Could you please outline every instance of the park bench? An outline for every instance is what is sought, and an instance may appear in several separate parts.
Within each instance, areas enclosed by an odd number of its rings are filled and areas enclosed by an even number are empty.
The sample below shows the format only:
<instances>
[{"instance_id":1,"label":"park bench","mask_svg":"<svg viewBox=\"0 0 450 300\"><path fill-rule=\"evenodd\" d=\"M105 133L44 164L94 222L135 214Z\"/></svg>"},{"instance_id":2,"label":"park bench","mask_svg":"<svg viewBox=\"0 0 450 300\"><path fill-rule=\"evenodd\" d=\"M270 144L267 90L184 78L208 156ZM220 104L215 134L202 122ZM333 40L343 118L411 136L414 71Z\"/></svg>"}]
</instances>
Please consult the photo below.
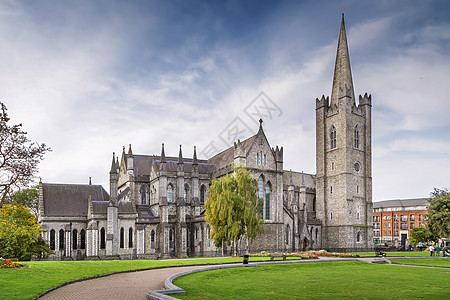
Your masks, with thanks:
<instances>
[{"instance_id":1,"label":"park bench","mask_svg":"<svg viewBox=\"0 0 450 300\"><path fill-rule=\"evenodd\" d=\"M387 255L380 249L377 249L375 252L376 257L380 256L384 256L383 257Z\"/></svg>"},{"instance_id":2,"label":"park bench","mask_svg":"<svg viewBox=\"0 0 450 300\"><path fill-rule=\"evenodd\" d=\"M269 256L271 261L275 259L273 258L283 258L281 259L286 260L286 254L282 253L281 254L279 253L273 253L275 254L270 254Z\"/></svg>"}]
</instances>

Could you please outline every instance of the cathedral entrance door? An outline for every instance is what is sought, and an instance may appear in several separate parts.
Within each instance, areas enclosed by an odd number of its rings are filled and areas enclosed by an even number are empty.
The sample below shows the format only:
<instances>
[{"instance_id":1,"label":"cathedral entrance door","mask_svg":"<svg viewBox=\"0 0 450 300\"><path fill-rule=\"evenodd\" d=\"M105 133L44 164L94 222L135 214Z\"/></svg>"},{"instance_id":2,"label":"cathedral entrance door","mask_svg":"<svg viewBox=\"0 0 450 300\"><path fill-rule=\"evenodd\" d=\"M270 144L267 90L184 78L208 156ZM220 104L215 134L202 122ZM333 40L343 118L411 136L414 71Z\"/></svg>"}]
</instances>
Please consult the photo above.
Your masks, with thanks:
<instances>
[{"instance_id":1,"label":"cathedral entrance door","mask_svg":"<svg viewBox=\"0 0 450 300\"><path fill-rule=\"evenodd\" d=\"M303 240L302 251L306 251L307 241L307 240L305 237Z\"/></svg>"}]
</instances>

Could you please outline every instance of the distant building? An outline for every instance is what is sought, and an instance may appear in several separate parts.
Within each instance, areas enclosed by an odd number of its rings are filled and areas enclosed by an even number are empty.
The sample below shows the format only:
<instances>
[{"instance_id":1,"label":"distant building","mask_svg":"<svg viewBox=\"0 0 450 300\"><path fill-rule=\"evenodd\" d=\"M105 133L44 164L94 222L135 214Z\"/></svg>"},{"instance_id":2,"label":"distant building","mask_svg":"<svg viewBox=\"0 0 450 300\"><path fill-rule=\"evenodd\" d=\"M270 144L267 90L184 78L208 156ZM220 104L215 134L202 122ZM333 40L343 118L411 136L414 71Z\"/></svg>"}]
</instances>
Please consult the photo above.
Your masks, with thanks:
<instances>
[{"instance_id":1,"label":"distant building","mask_svg":"<svg viewBox=\"0 0 450 300\"><path fill-rule=\"evenodd\" d=\"M386 243L398 247L402 246L405 247L406 240L411 236L411 230L415 227L423 227L426 223L426 216L429 203L427 198L420 198L418 199L390 200L375 202L373 204L374 243L377 244Z\"/></svg>"},{"instance_id":2,"label":"distant building","mask_svg":"<svg viewBox=\"0 0 450 300\"><path fill-rule=\"evenodd\" d=\"M316 175L285 170L283 162L283 147L272 147L263 129L262 119L257 133L243 141L237 140L233 146L207 159L198 159L195 147L192 158L184 157L180 146L178 158L166 156L163 143L160 155L135 155L130 146L127 154L124 147L120 160L113 154L110 172L110 195L106 193L101 186L85 185L60 185L40 183L39 220L44 231L43 235L55 251L54 259L138 258L202 256L221 254L222 250L215 247L210 238L210 226L205 220L203 204L206 200L211 179L233 174L235 166L245 166L258 184L258 196L263 205L261 216L264 220L265 234L257 238L250 246L250 251L257 252L261 250L291 252L310 249L326 249L336 251L361 251L373 249L372 200L371 112L372 108L371 95L355 97L343 14L338 43L331 97L316 99ZM293 131L291 139L299 139ZM242 242L238 247L245 248Z\"/></svg>"}]
</instances>

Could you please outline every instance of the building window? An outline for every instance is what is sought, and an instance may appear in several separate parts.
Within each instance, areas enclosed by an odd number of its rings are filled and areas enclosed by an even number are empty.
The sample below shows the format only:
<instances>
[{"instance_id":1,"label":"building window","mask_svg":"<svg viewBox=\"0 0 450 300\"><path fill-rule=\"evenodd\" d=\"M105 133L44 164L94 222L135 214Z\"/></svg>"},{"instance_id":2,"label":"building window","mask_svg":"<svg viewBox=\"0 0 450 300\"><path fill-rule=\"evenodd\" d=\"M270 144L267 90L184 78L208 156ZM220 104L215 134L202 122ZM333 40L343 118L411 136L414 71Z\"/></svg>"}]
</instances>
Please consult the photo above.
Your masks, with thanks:
<instances>
[{"instance_id":1,"label":"building window","mask_svg":"<svg viewBox=\"0 0 450 300\"><path fill-rule=\"evenodd\" d=\"M421 223L420 222L419 227L424 227L424 225L425 224Z\"/></svg>"},{"instance_id":2,"label":"building window","mask_svg":"<svg viewBox=\"0 0 450 300\"><path fill-rule=\"evenodd\" d=\"M55 250L55 230L53 229L51 230L50 231L50 246L51 250Z\"/></svg>"},{"instance_id":3,"label":"building window","mask_svg":"<svg viewBox=\"0 0 450 300\"><path fill-rule=\"evenodd\" d=\"M394 221L398 222L399 220L399 219L398 215L395 215L394 217Z\"/></svg>"},{"instance_id":4,"label":"building window","mask_svg":"<svg viewBox=\"0 0 450 300\"><path fill-rule=\"evenodd\" d=\"M203 205L205 201L206 188L203 184L201 187L200 194L200 204Z\"/></svg>"},{"instance_id":5,"label":"building window","mask_svg":"<svg viewBox=\"0 0 450 300\"><path fill-rule=\"evenodd\" d=\"M83 228L80 232L80 249L85 249L86 245L85 243L86 241L86 236L85 231Z\"/></svg>"},{"instance_id":6,"label":"building window","mask_svg":"<svg viewBox=\"0 0 450 300\"><path fill-rule=\"evenodd\" d=\"M330 186L330 194L334 193L333 192L333 188L334 187Z\"/></svg>"},{"instance_id":7,"label":"building window","mask_svg":"<svg viewBox=\"0 0 450 300\"><path fill-rule=\"evenodd\" d=\"M360 220L360 212L357 212L357 220Z\"/></svg>"},{"instance_id":8,"label":"building window","mask_svg":"<svg viewBox=\"0 0 450 300\"><path fill-rule=\"evenodd\" d=\"M419 221L423 221L423 215L419 215Z\"/></svg>"},{"instance_id":9,"label":"building window","mask_svg":"<svg viewBox=\"0 0 450 300\"><path fill-rule=\"evenodd\" d=\"M359 193L359 186L356 186L356 193Z\"/></svg>"},{"instance_id":10,"label":"building window","mask_svg":"<svg viewBox=\"0 0 450 300\"><path fill-rule=\"evenodd\" d=\"M169 203L173 201L173 188L171 184L169 184L167 188L167 200Z\"/></svg>"},{"instance_id":11,"label":"building window","mask_svg":"<svg viewBox=\"0 0 450 300\"><path fill-rule=\"evenodd\" d=\"M391 235L391 231L389 229L388 231L388 235L390 236Z\"/></svg>"},{"instance_id":12,"label":"building window","mask_svg":"<svg viewBox=\"0 0 450 300\"><path fill-rule=\"evenodd\" d=\"M358 125L356 125L354 131L354 148L359 149L359 132Z\"/></svg>"},{"instance_id":13,"label":"building window","mask_svg":"<svg viewBox=\"0 0 450 300\"><path fill-rule=\"evenodd\" d=\"M264 177L260 176L258 182L258 199L261 201L263 201L264 197L264 191L263 178ZM261 206L260 213L261 219L263 216L263 209Z\"/></svg>"},{"instance_id":14,"label":"building window","mask_svg":"<svg viewBox=\"0 0 450 300\"><path fill-rule=\"evenodd\" d=\"M76 229L74 229L72 233L73 237L72 235L72 244L74 245L72 245L74 250L78 249L77 248L77 234L78 234Z\"/></svg>"},{"instance_id":15,"label":"building window","mask_svg":"<svg viewBox=\"0 0 450 300\"><path fill-rule=\"evenodd\" d=\"M387 220L391 220L391 216L387 216Z\"/></svg>"},{"instance_id":16,"label":"building window","mask_svg":"<svg viewBox=\"0 0 450 300\"><path fill-rule=\"evenodd\" d=\"M332 162L331 167L332 170L335 170L335 166L334 162Z\"/></svg>"},{"instance_id":17,"label":"building window","mask_svg":"<svg viewBox=\"0 0 450 300\"><path fill-rule=\"evenodd\" d=\"M388 228L391 228L391 223L388 223Z\"/></svg>"},{"instance_id":18,"label":"building window","mask_svg":"<svg viewBox=\"0 0 450 300\"><path fill-rule=\"evenodd\" d=\"M141 186L140 192L141 200L141 204L144 204L145 205L147 201L146 200L146 190L145 186Z\"/></svg>"},{"instance_id":19,"label":"building window","mask_svg":"<svg viewBox=\"0 0 450 300\"><path fill-rule=\"evenodd\" d=\"M407 215L401 215L401 220L402 222L406 222L407 220Z\"/></svg>"},{"instance_id":20,"label":"building window","mask_svg":"<svg viewBox=\"0 0 450 300\"><path fill-rule=\"evenodd\" d=\"M169 229L169 248L172 249L174 248L173 233L172 229Z\"/></svg>"},{"instance_id":21,"label":"building window","mask_svg":"<svg viewBox=\"0 0 450 300\"><path fill-rule=\"evenodd\" d=\"M330 212L330 217L331 221L333 218L333 214L334 213Z\"/></svg>"},{"instance_id":22,"label":"building window","mask_svg":"<svg viewBox=\"0 0 450 300\"><path fill-rule=\"evenodd\" d=\"M286 230L286 243L288 246L290 241L290 237L289 239L291 232L290 234L290 229L289 225L287 225Z\"/></svg>"},{"instance_id":23,"label":"building window","mask_svg":"<svg viewBox=\"0 0 450 300\"><path fill-rule=\"evenodd\" d=\"M120 248L124 248L124 229L123 226L120 230Z\"/></svg>"},{"instance_id":24,"label":"building window","mask_svg":"<svg viewBox=\"0 0 450 300\"><path fill-rule=\"evenodd\" d=\"M151 249L155 249L155 232L153 229L151 232Z\"/></svg>"},{"instance_id":25,"label":"building window","mask_svg":"<svg viewBox=\"0 0 450 300\"><path fill-rule=\"evenodd\" d=\"M105 249L106 247L106 238L105 229L103 228L101 228L100 235L100 249Z\"/></svg>"},{"instance_id":26,"label":"building window","mask_svg":"<svg viewBox=\"0 0 450 300\"><path fill-rule=\"evenodd\" d=\"M65 233L63 229L62 228L59 232L59 250L64 250L65 242Z\"/></svg>"},{"instance_id":27,"label":"building window","mask_svg":"<svg viewBox=\"0 0 450 300\"><path fill-rule=\"evenodd\" d=\"M406 230L407 228L407 223L401 223L401 228L402 230Z\"/></svg>"},{"instance_id":28,"label":"building window","mask_svg":"<svg viewBox=\"0 0 450 300\"><path fill-rule=\"evenodd\" d=\"M133 230L130 226L129 231L128 247L129 248L133 248Z\"/></svg>"},{"instance_id":29,"label":"building window","mask_svg":"<svg viewBox=\"0 0 450 300\"><path fill-rule=\"evenodd\" d=\"M315 242L317 246L318 244L318 230L316 227L315 232Z\"/></svg>"},{"instance_id":30,"label":"building window","mask_svg":"<svg viewBox=\"0 0 450 300\"><path fill-rule=\"evenodd\" d=\"M264 166L266 166L266 154L264 154Z\"/></svg>"},{"instance_id":31,"label":"building window","mask_svg":"<svg viewBox=\"0 0 450 300\"><path fill-rule=\"evenodd\" d=\"M188 185L185 185L184 190L184 201L187 202L188 202L188 197L189 189Z\"/></svg>"},{"instance_id":32,"label":"building window","mask_svg":"<svg viewBox=\"0 0 450 300\"><path fill-rule=\"evenodd\" d=\"M270 205L271 187L270 183L269 181L266 185L265 190L265 219L268 220L270 219Z\"/></svg>"},{"instance_id":33,"label":"building window","mask_svg":"<svg viewBox=\"0 0 450 300\"><path fill-rule=\"evenodd\" d=\"M398 236L399 235L397 230L394 231L394 236Z\"/></svg>"},{"instance_id":34,"label":"building window","mask_svg":"<svg viewBox=\"0 0 450 300\"><path fill-rule=\"evenodd\" d=\"M410 215L410 221L415 221L415 215Z\"/></svg>"},{"instance_id":35,"label":"building window","mask_svg":"<svg viewBox=\"0 0 450 300\"><path fill-rule=\"evenodd\" d=\"M386 216L383 216L382 219L385 220L386 220Z\"/></svg>"},{"instance_id":36,"label":"building window","mask_svg":"<svg viewBox=\"0 0 450 300\"><path fill-rule=\"evenodd\" d=\"M410 229L413 229L414 227L414 223L410 223Z\"/></svg>"},{"instance_id":37,"label":"building window","mask_svg":"<svg viewBox=\"0 0 450 300\"><path fill-rule=\"evenodd\" d=\"M316 209L316 197L314 197L312 203L312 211L314 211L315 213Z\"/></svg>"},{"instance_id":38,"label":"building window","mask_svg":"<svg viewBox=\"0 0 450 300\"><path fill-rule=\"evenodd\" d=\"M260 165L263 165L263 155L261 150L260 153Z\"/></svg>"},{"instance_id":39,"label":"building window","mask_svg":"<svg viewBox=\"0 0 450 300\"><path fill-rule=\"evenodd\" d=\"M394 223L394 229L398 229L398 223Z\"/></svg>"},{"instance_id":40,"label":"building window","mask_svg":"<svg viewBox=\"0 0 450 300\"><path fill-rule=\"evenodd\" d=\"M335 149L337 145L336 140L337 135L336 134L336 128L333 126L332 125L330 132L330 141L331 147L329 148L334 149Z\"/></svg>"},{"instance_id":41,"label":"building window","mask_svg":"<svg viewBox=\"0 0 450 300\"><path fill-rule=\"evenodd\" d=\"M195 248L197 246L198 242L198 229L195 229L194 244Z\"/></svg>"},{"instance_id":42,"label":"building window","mask_svg":"<svg viewBox=\"0 0 450 300\"><path fill-rule=\"evenodd\" d=\"M361 242L362 241L361 232L358 232L357 235L357 239L356 240L357 242Z\"/></svg>"},{"instance_id":43,"label":"building window","mask_svg":"<svg viewBox=\"0 0 450 300\"><path fill-rule=\"evenodd\" d=\"M384 222L383 227L386 228L387 224L385 223Z\"/></svg>"},{"instance_id":44,"label":"building window","mask_svg":"<svg viewBox=\"0 0 450 300\"><path fill-rule=\"evenodd\" d=\"M186 230L186 248L189 248L189 230Z\"/></svg>"}]
</instances>

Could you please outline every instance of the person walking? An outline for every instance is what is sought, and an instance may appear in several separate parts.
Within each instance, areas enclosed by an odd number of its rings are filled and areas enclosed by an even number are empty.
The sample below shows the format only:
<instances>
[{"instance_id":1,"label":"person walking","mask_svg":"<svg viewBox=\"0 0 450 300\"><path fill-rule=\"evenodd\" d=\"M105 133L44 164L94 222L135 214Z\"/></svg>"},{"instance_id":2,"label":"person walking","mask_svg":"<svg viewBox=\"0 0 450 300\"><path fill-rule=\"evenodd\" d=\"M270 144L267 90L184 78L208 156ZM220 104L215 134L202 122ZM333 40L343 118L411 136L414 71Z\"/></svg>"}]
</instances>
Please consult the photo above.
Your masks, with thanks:
<instances>
[{"instance_id":1,"label":"person walking","mask_svg":"<svg viewBox=\"0 0 450 300\"><path fill-rule=\"evenodd\" d=\"M442 248L443 253L443 257L446 257L446 247L444 244Z\"/></svg>"},{"instance_id":2,"label":"person walking","mask_svg":"<svg viewBox=\"0 0 450 300\"><path fill-rule=\"evenodd\" d=\"M435 249L435 254L438 258L440 255L440 250L441 250L438 244L436 245L434 251Z\"/></svg>"},{"instance_id":3,"label":"person walking","mask_svg":"<svg viewBox=\"0 0 450 300\"><path fill-rule=\"evenodd\" d=\"M430 257L434 256L433 255L434 250L434 246L432 245L430 245L429 249L430 253Z\"/></svg>"}]
</instances>

